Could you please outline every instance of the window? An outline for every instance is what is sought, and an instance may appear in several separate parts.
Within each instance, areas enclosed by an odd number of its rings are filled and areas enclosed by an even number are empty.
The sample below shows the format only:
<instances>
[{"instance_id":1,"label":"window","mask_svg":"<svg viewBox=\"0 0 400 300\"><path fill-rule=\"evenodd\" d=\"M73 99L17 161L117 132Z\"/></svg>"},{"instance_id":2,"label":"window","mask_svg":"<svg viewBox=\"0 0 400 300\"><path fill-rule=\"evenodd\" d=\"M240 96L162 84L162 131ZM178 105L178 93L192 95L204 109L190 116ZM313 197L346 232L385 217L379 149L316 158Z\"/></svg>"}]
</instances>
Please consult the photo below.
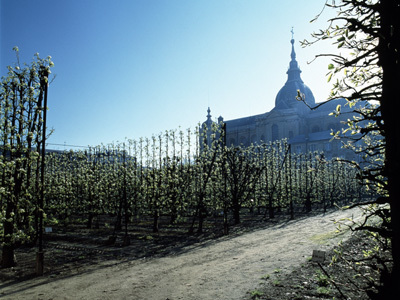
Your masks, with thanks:
<instances>
[{"instance_id":1,"label":"window","mask_svg":"<svg viewBox=\"0 0 400 300\"><path fill-rule=\"evenodd\" d=\"M256 135L252 135L251 138L251 143L256 144L257 144L257 139Z\"/></svg>"},{"instance_id":2,"label":"window","mask_svg":"<svg viewBox=\"0 0 400 300\"><path fill-rule=\"evenodd\" d=\"M278 140L279 138L278 129L278 125L274 124L272 126L272 141Z\"/></svg>"},{"instance_id":3,"label":"window","mask_svg":"<svg viewBox=\"0 0 400 300\"><path fill-rule=\"evenodd\" d=\"M329 123L328 127L327 125L327 130L336 130L337 128L337 124L333 123Z\"/></svg>"},{"instance_id":4,"label":"window","mask_svg":"<svg viewBox=\"0 0 400 300\"><path fill-rule=\"evenodd\" d=\"M332 149L331 143L329 142L324 145L325 147L324 146L325 151L331 151Z\"/></svg>"},{"instance_id":5,"label":"window","mask_svg":"<svg viewBox=\"0 0 400 300\"><path fill-rule=\"evenodd\" d=\"M247 143L247 138L245 136L241 136L240 139L240 144L244 146L248 146Z\"/></svg>"},{"instance_id":6,"label":"window","mask_svg":"<svg viewBox=\"0 0 400 300\"><path fill-rule=\"evenodd\" d=\"M320 131L319 126L318 125L314 125L312 128L312 133L315 133Z\"/></svg>"}]
</instances>

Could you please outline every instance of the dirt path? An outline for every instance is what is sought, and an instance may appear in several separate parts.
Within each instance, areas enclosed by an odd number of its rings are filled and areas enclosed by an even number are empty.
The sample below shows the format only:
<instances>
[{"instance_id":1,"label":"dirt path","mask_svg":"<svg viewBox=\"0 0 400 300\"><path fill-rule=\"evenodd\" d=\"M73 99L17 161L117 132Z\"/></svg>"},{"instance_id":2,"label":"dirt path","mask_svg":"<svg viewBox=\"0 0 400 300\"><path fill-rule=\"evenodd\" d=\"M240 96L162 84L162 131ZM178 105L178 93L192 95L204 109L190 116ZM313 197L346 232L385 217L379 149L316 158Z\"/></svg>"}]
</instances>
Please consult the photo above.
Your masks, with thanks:
<instances>
[{"instance_id":1,"label":"dirt path","mask_svg":"<svg viewBox=\"0 0 400 300\"><path fill-rule=\"evenodd\" d=\"M287 223L233 237L228 236L214 241L205 242L193 245L178 254L172 254L166 257L145 259L124 263L105 264L91 271L67 278L60 279L54 278L39 278L19 283L0 286L0 298L5 299L138 299L170 300L183 299L187 300L202 299L243 299L247 291L257 288L263 275L289 271L292 267L297 266L306 261L307 257L311 256L313 249L326 250L336 244L340 239L344 239L348 233L339 235L335 234L336 226L332 221L347 217L359 218L361 214L359 209L354 209L347 211L338 211L324 215L320 215L297 221L291 221Z\"/></svg>"}]
</instances>

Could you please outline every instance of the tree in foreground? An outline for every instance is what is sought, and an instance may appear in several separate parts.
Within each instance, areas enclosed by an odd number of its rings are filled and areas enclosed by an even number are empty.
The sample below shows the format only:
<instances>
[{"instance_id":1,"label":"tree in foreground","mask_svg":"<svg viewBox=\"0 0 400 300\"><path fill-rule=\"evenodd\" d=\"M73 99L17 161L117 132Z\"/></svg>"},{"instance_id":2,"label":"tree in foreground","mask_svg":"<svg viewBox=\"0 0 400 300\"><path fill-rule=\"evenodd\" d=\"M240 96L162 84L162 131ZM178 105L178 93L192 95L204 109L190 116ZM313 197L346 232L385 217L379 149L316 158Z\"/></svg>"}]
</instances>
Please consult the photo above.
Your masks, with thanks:
<instances>
[{"instance_id":1,"label":"tree in foreground","mask_svg":"<svg viewBox=\"0 0 400 300\"><path fill-rule=\"evenodd\" d=\"M0 87L0 201L0 240L2 248L1 267L10 267L15 265L14 250L16 245L29 241L34 243L40 234L43 217L43 190L40 178L44 171L40 166L43 156L42 146L44 141L43 134L45 128L44 119L46 94L50 69L53 65L50 57L42 60L37 53L31 65L20 66L19 60L14 67L8 67L8 75L1 78ZM14 47L16 52L18 57L18 48Z\"/></svg>"},{"instance_id":2,"label":"tree in foreground","mask_svg":"<svg viewBox=\"0 0 400 300\"><path fill-rule=\"evenodd\" d=\"M360 179L370 188L382 195L369 203L365 222L354 229L357 230L365 229L377 240L381 247L388 244L394 261L385 264L381 271L381 281L380 298L384 293L385 299L399 295L400 258L400 161L398 156L400 152L400 127L398 121L398 102L400 95L398 87L400 80L400 14L400 0L327 0L325 6L337 10L337 17L331 19L328 28L313 34L314 41L303 41L306 46L322 40L332 39L339 49L341 54L322 54L317 56L330 56L333 63L329 65L328 81L334 80L330 100L346 97L349 106L359 113L359 117L348 120L349 128L345 130L351 133L352 137L347 145L363 155L366 168L359 162L351 162L360 168ZM340 107L336 107L336 114L340 114ZM370 222L375 219L380 222Z\"/></svg>"}]
</instances>

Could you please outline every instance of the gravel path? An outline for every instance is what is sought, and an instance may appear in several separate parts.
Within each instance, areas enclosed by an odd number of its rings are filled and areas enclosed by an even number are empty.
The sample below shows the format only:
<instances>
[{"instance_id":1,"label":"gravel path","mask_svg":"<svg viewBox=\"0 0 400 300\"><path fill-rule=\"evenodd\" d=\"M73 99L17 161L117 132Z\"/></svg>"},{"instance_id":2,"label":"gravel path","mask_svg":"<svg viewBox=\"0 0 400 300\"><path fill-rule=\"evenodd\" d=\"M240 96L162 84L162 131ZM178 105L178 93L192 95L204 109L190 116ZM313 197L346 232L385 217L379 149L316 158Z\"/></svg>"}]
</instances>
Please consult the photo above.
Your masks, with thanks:
<instances>
[{"instance_id":1,"label":"gravel path","mask_svg":"<svg viewBox=\"0 0 400 300\"><path fill-rule=\"evenodd\" d=\"M332 221L344 218L360 218L361 212L357 209L334 212L305 219L292 221L238 236L228 236L216 240L199 243L186 248L183 252L160 258L151 258L122 263L117 262L100 265L95 269L68 278L38 278L23 282L0 286L0 298L5 299L134 299L174 300L243 299L248 291L256 289L261 281L261 276L278 272L286 272L306 261L311 255L313 249L326 250L337 244L340 239L345 239L349 232L342 234L335 234L336 226Z\"/></svg>"}]
</instances>

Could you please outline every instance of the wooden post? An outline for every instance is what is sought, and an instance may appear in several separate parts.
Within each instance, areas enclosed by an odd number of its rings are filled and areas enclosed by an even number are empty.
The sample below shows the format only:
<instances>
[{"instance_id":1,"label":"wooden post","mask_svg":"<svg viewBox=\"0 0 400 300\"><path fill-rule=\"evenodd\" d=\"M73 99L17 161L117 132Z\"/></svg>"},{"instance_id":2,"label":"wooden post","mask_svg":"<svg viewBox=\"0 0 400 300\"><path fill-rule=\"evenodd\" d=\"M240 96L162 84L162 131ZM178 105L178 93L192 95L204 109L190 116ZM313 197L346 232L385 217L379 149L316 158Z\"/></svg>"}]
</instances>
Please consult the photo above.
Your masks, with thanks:
<instances>
[{"instance_id":1,"label":"wooden post","mask_svg":"<svg viewBox=\"0 0 400 300\"><path fill-rule=\"evenodd\" d=\"M45 179L44 175L45 171L45 152L46 130L47 108L48 75L49 75L48 70L42 66L41 79L41 87L44 93L43 116L42 140L41 159L41 186L39 204L39 240L38 251L36 257L36 273L38 276L42 276L44 271L44 263L43 240L43 218L44 196L44 183Z\"/></svg>"}]
</instances>

